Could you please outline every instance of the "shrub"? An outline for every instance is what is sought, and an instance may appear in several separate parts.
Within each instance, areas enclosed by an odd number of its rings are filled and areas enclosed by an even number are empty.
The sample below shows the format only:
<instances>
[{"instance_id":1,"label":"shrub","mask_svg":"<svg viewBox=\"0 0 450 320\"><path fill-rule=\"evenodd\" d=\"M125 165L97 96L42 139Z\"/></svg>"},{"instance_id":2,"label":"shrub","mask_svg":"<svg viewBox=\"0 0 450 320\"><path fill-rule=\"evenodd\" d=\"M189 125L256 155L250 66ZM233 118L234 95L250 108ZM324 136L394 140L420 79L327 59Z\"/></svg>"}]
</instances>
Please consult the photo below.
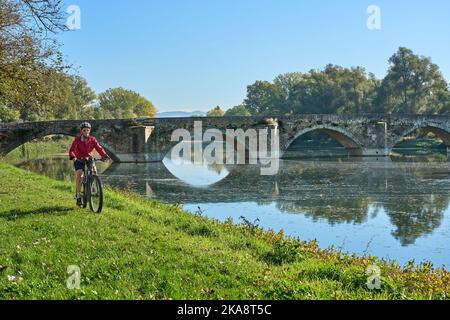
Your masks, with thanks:
<instances>
[{"instance_id":1,"label":"shrub","mask_svg":"<svg viewBox=\"0 0 450 320\"><path fill-rule=\"evenodd\" d=\"M264 259L267 263L272 264L281 265L285 263L292 263L301 259L303 259L303 255L299 251L298 245L291 240L281 240L274 245L273 249L268 252L264 255Z\"/></svg>"}]
</instances>

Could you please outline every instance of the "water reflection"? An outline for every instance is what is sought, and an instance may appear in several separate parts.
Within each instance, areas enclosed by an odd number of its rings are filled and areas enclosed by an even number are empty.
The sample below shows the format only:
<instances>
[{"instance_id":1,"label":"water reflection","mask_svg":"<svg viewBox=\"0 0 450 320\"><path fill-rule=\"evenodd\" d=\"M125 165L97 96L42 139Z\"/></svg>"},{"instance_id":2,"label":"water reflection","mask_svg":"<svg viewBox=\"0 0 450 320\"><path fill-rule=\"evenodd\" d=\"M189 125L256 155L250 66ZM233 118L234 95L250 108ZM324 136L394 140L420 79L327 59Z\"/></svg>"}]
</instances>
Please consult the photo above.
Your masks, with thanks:
<instances>
[{"instance_id":1,"label":"water reflection","mask_svg":"<svg viewBox=\"0 0 450 320\"><path fill-rule=\"evenodd\" d=\"M163 162L164 165L169 172L178 179L189 185L197 187L205 187L214 184L228 176L229 173L224 164L209 164L204 161L199 164L192 162L194 161L173 160L169 157L166 157Z\"/></svg>"},{"instance_id":2,"label":"water reflection","mask_svg":"<svg viewBox=\"0 0 450 320\"><path fill-rule=\"evenodd\" d=\"M449 197L446 195L428 195L424 196L418 195L405 197L401 202L396 198L392 197L385 199L383 206L392 223L397 228L391 234L400 241L403 246L408 246L414 244L418 238L431 234L440 226L444 217L444 213L449 205Z\"/></svg>"},{"instance_id":3,"label":"water reflection","mask_svg":"<svg viewBox=\"0 0 450 320\"><path fill-rule=\"evenodd\" d=\"M55 179L64 181L71 182L75 181L74 170L73 162L68 160L66 156L62 156L56 157L57 156L43 159L28 160L20 163L15 166ZM110 163L105 163L97 162L96 164L98 172L101 174L110 166Z\"/></svg>"},{"instance_id":4,"label":"water reflection","mask_svg":"<svg viewBox=\"0 0 450 320\"><path fill-rule=\"evenodd\" d=\"M136 190L141 193L152 189L152 196L168 202L199 203L255 202L263 206L275 202L278 209L284 213L304 215L314 221L325 220L332 225L343 223L362 224L368 220L369 206L376 209L371 214L376 215L382 208L397 228L392 234L405 245L411 244L421 235L430 233L439 226L449 202L449 189L450 171L448 166L399 164L391 163L384 164L374 163L349 163L284 161L277 176L260 176L258 166L235 166L229 168L230 172L227 178L205 189L200 190L177 179L163 164L129 165L114 166L105 172L107 180L114 184L120 184L124 177L137 181ZM195 170L189 173L189 167L184 167L184 180L190 174L196 174Z\"/></svg>"},{"instance_id":5,"label":"water reflection","mask_svg":"<svg viewBox=\"0 0 450 320\"><path fill-rule=\"evenodd\" d=\"M317 199L310 199L296 202L282 201L277 201L277 207L281 212L288 213L301 213L315 222L325 219L332 225L343 223L349 223L360 224L367 221L369 202L367 199L346 199L344 198L328 199L320 197Z\"/></svg>"}]
</instances>

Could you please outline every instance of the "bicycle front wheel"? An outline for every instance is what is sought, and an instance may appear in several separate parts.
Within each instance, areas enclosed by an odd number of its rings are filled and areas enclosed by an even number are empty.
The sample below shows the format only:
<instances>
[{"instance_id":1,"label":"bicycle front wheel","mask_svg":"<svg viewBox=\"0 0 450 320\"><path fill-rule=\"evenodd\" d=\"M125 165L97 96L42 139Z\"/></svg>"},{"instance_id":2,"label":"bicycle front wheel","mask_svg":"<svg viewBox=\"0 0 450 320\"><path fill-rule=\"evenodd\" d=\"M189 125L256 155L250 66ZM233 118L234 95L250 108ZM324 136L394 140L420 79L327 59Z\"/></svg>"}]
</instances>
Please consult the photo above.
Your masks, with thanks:
<instances>
[{"instance_id":1,"label":"bicycle front wheel","mask_svg":"<svg viewBox=\"0 0 450 320\"><path fill-rule=\"evenodd\" d=\"M82 185L81 206L84 210L87 206L87 201L88 197L87 190L88 192L87 183L85 180L83 180Z\"/></svg>"},{"instance_id":2,"label":"bicycle front wheel","mask_svg":"<svg viewBox=\"0 0 450 320\"><path fill-rule=\"evenodd\" d=\"M93 176L89 179L88 184L88 188L89 192L88 193L89 205L91 210L96 213L101 213L103 205L103 186L99 177L97 176Z\"/></svg>"}]
</instances>

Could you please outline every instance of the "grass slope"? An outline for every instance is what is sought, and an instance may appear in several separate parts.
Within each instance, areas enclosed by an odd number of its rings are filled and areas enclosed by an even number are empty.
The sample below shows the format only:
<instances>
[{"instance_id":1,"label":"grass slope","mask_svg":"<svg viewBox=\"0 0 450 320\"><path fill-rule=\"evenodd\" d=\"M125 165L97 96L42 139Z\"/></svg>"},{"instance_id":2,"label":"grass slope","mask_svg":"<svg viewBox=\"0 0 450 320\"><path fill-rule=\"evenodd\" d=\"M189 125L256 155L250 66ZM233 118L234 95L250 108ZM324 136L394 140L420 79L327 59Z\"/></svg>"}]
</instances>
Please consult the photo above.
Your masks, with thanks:
<instances>
[{"instance_id":1,"label":"grass slope","mask_svg":"<svg viewBox=\"0 0 450 320\"><path fill-rule=\"evenodd\" d=\"M153 202L130 193L107 189L104 214L99 215L74 207L72 185L37 175L0 163L1 186L0 191L0 299L261 299L423 299L448 297L450 278L446 270L434 270L429 264L403 269L394 264L378 263L381 268L382 290L368 290L366 270L377 259L350 257L332 250L320 250L315 242L309 243L285 238L282 233L266 232L247 222L237 226L230 221L224 224L182 211L179 207ZM78 265L81 271L81 290L69 290L66 286L69 265Z\"/></svg>"}]
</instances>

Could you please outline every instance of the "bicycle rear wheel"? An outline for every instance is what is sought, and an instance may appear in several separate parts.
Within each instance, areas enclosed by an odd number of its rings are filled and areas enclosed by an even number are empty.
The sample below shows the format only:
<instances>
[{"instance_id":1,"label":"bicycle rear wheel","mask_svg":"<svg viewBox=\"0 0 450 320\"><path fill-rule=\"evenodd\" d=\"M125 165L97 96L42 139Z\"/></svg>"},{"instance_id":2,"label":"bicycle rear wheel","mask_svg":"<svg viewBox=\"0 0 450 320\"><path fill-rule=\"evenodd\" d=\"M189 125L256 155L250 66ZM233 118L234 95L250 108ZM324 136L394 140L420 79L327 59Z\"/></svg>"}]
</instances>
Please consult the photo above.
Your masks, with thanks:
<instances>
[{"instance_id":1,"label":"bicycle rear wheel","mask_svg":"<svg viewBox=\"0 0 450 320\"><path fill-rule=\"evenodd\" d=\"M88 195L89 205L91 210L96 213L101 213L103 205L103 186L99 177L94 175L89 179L88 180Z\"/></svg>"}]
</instances>

